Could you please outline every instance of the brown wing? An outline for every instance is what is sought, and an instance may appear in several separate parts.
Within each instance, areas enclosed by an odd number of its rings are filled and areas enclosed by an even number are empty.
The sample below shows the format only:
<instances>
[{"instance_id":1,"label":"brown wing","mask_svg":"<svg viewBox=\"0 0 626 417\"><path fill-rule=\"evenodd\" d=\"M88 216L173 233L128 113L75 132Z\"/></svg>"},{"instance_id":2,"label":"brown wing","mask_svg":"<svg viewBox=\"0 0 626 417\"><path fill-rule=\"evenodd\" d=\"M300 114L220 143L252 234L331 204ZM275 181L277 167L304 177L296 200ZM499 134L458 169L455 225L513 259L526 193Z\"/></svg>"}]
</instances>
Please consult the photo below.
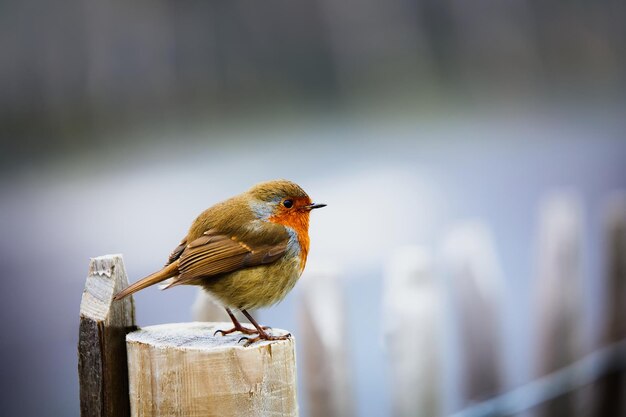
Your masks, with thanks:
<instances>
[{"instance_id":1,"label":"brown wing","mask_svg":"<svg viewBox=\"0 0 626 417\"><path fill-rule=\"evenodd\" d=\"M174 279L168 287L189 283L200 278L207 277L229 272L248 267L274 262L284 254L287 248L288 237L281 241L268 244L257 243L253 245L239 240L235 237L231 237L212 230L211 229L185 247L178 259L178 268L180 275Z\"/></svg>"},{"instance_id":2,"label":"brown wing","mask_svg":"<svg viewBox=\"0 0 626 417\"><path fill-rule=\"evenodd\" d=\"M172 251L165 266L168 266L179 258L187 245L187 243L186 239L183 239L179 245Z\"/></svg>"}]
</instances>

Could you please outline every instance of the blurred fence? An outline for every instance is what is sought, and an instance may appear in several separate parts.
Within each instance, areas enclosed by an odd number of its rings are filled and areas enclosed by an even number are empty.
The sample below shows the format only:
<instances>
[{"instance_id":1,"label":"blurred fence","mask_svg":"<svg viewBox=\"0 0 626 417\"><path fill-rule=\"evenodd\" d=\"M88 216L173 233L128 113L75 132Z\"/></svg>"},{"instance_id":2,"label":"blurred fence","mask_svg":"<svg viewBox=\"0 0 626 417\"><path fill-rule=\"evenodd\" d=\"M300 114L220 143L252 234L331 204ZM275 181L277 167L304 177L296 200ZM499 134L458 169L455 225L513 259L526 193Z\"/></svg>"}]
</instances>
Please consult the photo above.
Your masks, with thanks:
<instances>
[{"instance_id":1,"label":"blurred fence","mask_svg":"<svg viewBox=\"0 0 626 417\"><path fill-rule=\"evenodd\" d=\"M502 334L506 282L498 261L496 243L487 225L476 221L460 224L452 228L445 239L440 262L425 247L402 247L390 261L385 272L382 321L391 399L391 415L434 417L449 415L456 417L530 416L569 417L626 417L626 327L626 194L617 193L605 201L603 240L604 275L594 278L602 281L603 299L600 304L602 323L591 344L583 341L585 315L589 313L589 295L584 291L583 254L584 240L583 201L573 191L552 193L539 205L536 235L536 275L529 304L520 313L530 317L530 334L525 346L532 351L526 364L530 379L509 389L506 383L504 341L511 333ZM315 367L307 366L303 375L306 386L318 387L318 395L308 397L309 416L351 416L350 407L345 404L350 398L346 354L320 356L324 350L318 347L304 350L305 363L317 363ZM318 312L309 316L345 318L335 301L340 287L326 278L322 289L308 295L318 276L314 274L304 289L306 297L317 300ZM301 329L305 340L324 339L319 330L306 326ZM339 392L344 401L343 407L328 407ZM320 372L321 368L342 373L340 389L332 372ZM452 362L457 364L452 373L443 372ZM332 327L338 323L331 318L322 328ZM335 306L326 312L326 301ZM453 402L445 391L453 391Z\"/></svg>"}]
</instances>

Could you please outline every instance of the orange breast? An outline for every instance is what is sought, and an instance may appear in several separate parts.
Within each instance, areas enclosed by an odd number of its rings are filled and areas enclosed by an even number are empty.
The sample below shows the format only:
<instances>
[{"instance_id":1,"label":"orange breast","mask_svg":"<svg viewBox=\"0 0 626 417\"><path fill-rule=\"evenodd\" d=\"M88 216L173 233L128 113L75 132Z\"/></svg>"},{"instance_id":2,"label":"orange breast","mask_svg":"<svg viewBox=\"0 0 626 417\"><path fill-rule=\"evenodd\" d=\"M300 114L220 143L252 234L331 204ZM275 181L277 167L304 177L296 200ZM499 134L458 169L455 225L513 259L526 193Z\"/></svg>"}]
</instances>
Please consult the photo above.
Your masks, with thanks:
<instances>
[{"instance_id":1,"label":"orange breast","mask_svg":"<svg viewBox=\"0 0 626 417\"><path fill-rule=\"evenodd\" d=\"M300 249L301 272L305 268L308 253L310 241L308 233L309 223L309 211L292 210L287 211L282 211L273 216L268 219L269 221L283 225L290 228L295 231Z\"/></svg>"}]
</instances>

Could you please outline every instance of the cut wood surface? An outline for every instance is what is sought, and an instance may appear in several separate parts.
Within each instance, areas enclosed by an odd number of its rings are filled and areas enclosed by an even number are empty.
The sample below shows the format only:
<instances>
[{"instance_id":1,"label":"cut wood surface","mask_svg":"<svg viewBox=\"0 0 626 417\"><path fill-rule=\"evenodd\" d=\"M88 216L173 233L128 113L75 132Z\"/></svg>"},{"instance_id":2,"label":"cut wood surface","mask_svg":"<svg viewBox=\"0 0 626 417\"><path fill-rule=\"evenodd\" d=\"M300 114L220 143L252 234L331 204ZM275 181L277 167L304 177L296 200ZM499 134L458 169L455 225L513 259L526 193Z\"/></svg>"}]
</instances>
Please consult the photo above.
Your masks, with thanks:
<instances>
[{"instance_id":1,"label":"cut wood surface","mask_svg":"<svg viewBox=\"0 0 626 417\"><path fill-rule=\"evenodd\" d=\"M80 316L78 354L78 366L80 386L80 408L82 417L101 417L106 416L124 417L130 415L128 392L128 379L125 343L125 334L134 329L134 309L132 296L120 301L112 302L115 293L128 285L121 255L108 255L91 259L80 308Z\"/></svg>"},{"instance_id":2,"label":"cut wood surface","mask_svg":"<svg viewBox=\"0 0 626 417\"><path fill-rule=\"evenodd\" d=\"M257 342L245 348L244 342L237 343L244 335L236 333L225 336L212 336L217 329L231 329L232 323L208 323L194 322L168 324L145 327L127 335L127 341L131 410L132 415L145 417L174 416L297 416L295 348L295 339ZM274 328L270 334L281 335L288 332Z\"/></svg>"}]
</instances>

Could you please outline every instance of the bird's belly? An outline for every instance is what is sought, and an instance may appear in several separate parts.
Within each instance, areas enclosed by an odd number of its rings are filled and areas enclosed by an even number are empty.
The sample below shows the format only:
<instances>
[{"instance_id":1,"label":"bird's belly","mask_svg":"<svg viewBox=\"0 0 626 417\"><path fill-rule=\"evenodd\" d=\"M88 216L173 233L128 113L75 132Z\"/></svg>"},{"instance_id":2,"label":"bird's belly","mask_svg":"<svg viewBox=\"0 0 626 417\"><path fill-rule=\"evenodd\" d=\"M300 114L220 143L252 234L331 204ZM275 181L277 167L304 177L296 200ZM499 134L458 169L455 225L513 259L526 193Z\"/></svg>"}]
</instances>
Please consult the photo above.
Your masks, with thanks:
<instances>
[{"instance_id":1,"label":"bird's belly","mask_svg":"<svg viewBox=\"0 0 626 417\"><path fill-rule=\"evenodd\" d=\"M219 277L208 277L202 280L202 286L226 306L239 309L249 309L269 306L282 300L293 287L301 274L300 261L297 257L281 259L271 264L252 267L229 273Z\"/></svg>"}]
</instances>

